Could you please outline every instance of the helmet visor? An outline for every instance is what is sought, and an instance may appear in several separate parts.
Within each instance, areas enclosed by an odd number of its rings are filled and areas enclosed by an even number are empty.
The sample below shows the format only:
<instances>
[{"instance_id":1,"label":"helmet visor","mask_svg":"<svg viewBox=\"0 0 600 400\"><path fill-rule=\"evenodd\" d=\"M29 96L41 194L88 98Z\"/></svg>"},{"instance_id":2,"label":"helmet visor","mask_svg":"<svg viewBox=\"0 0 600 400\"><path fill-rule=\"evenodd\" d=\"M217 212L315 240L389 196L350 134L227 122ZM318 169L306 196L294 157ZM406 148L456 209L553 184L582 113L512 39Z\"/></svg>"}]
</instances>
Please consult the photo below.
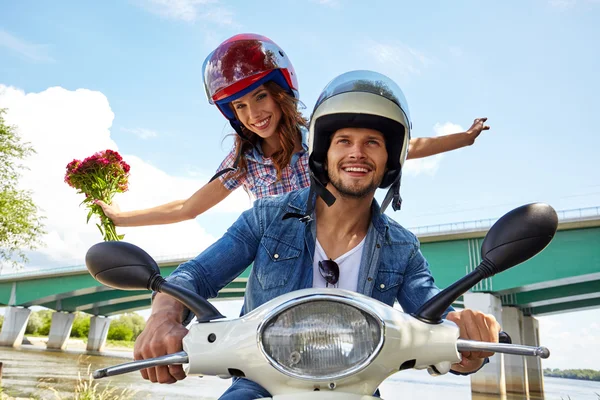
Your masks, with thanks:
<instances>
[{"instance_id":1,"label":"helmet visor","mask_svg":"<svg viewBox=\"0 0 600 400\"><path fill-rule=\"evenodd\" d=\"M376 72L370 71L359 70L345 73L337 77L328 84L322 92L314 108L316 110L322 102L330 98L339 94L349 92L365 92L379 95L392 101L400 107L406 116L408 122L410 119L410 115L406 99L401 89L397 84L387 77Z\"/></svg>"}]
</instances>

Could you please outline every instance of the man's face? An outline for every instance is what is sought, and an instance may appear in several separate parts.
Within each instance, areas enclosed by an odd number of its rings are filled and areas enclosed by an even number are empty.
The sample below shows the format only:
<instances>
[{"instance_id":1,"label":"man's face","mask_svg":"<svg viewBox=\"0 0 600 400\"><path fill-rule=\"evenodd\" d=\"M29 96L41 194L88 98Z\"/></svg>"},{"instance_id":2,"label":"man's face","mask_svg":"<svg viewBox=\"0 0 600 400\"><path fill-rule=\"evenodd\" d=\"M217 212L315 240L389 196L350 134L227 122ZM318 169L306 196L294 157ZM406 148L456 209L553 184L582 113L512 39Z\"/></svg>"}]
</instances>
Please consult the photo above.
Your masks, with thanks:
<instances>
[{"instance_id":1,"label":"man's face","mask_svg":"<svg viewBox=\"0 0 600 400\"><path fill-rule=\"evenodd\" d=\"M359 128L344 128L337 131L332 135L331 142L327 155L327 171L331 183L342 196L353 198L361 198L368 194L373 193L381 183L385 172L388 155L383 134L373 129Z\"/></svg>"}]
</instances>

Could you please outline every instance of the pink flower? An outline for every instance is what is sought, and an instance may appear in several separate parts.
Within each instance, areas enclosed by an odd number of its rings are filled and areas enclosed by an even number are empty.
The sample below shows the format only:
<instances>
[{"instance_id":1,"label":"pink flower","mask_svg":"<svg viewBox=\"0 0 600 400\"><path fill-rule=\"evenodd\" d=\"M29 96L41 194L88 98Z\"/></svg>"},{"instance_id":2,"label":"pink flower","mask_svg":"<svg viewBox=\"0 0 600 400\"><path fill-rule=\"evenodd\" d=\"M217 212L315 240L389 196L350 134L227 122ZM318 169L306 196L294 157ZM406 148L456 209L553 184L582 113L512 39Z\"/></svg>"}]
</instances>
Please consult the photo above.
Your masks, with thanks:
<instances>
[{"instance_id":1,"label":"pink flower","mask_svg":"<svg viewBox=\"0 0 600 400\"><path fill-rule=\"evenodd\" d=\"M100 224L97 224L105 240L121 240L124 235L117 235L114 225L110 219L105 216L100 206L95 203L99 199L109 204L115 194L127 191L130 166L124 161L119 153L113 150L108 149L104 151L97 152L81 161L75 159L67 164L64 182L86 196L83 203L90 209L90 215L95 214L100 217Z\"/></svg>"}]
</instances>

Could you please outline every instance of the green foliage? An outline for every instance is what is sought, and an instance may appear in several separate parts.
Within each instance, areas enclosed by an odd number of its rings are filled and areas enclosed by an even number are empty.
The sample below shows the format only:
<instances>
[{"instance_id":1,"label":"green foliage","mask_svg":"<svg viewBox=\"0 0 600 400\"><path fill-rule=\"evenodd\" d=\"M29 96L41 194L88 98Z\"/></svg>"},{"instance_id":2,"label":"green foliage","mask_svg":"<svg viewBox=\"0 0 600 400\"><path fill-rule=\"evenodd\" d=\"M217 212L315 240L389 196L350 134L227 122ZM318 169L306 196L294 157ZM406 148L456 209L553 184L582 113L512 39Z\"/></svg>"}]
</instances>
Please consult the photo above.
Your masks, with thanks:
<instances>
[{"instance_id":1,"label":"green foliage","mask_svg":"<svg viewBox=\"0 0 600 400\"><path fill-rule=\"evenodd\" d=\"M111 340L107 340L106 342L106 346L108 349L117 348L126 348L133 349L136 342L132 341Z\"/></svg>"},{"instance_id":2,"label":"green foliage","mask_svg":"<svg viewBox=\"0 0 600 400\"><path fill-rule=\"evenodd\" d=\"M145 322L144 318L137 314L134 313L122 314L118 319L113 320L110 325L107 340L119 340L128 341L135 340L143 330L145 326Z\"/></svg>"},{"instance_id":3,"label":"green foliage","mask_svg":"<svg viewBox=\"0 0 600 400\"><path fill-rule=\"evenodd\" d=\"M110 326L108 336L108 340L116 340L131 341L133 337L133 332L131 328L121 321L113 321Z\"/></svg>"},{"instance_id":4,"label":"green foliage","mask_svg":"<svg viewBox=\"0 0 600 400\"><path fill-rule=\"evenodd\" d=\"M573 369L561 370L557 368L551 369L546 367L543 372L545 376L563 378L583 380L594 381L600 381L600 371L589 369Z\"/></svg>"},{"instance_id":5,"label":"green foliage","mask_svg":"<svg viewBox=\"0 0 600 400\"><path fill-rule=\"evenodd\" d=\"M53 310L39 310L41 311L32 312L29 317L25 333L31 335L48 336L50 329Z\"/></svg>"},{"instance_id":6,"label":"green foliage","mask_svg":"<svg viewBox=\"0 0 600 400\"><path fill-rule=\"evenodd\" d=\"M26 262L27 258L23 250L27 249L31 250L41 246L40 237L45 233L42 222L43 217L38 216L38 209L32 200L30 191L19 190L18 184L21 172L25 168L19 161L36 152L29 144L22 141L15 127L6 125L3 116L7 110L0 109L0 269L3 261L17 267Z\"/></svg>"},{"instance_id":7,"label":"green foliage","mask_svg":"<svg viewBox=\"0 0 600 400\"><path fill-rule=\"evenodd\" d=\"M4 316L2 315L0 315L0 331L1 329L3 324L4 318Z\"/></svg>"},{"instance_id":8,"label":"green foliage","mask_svg":"<svg viewBox=\"0 0 600 400\"><path fill-rule=\"evenodd\" d=\"M83 338L87 338L89 333L90 327L90 315L82 314L84 313L76 313L70 335L70 337Z\"/></svg>"}]
</instances>

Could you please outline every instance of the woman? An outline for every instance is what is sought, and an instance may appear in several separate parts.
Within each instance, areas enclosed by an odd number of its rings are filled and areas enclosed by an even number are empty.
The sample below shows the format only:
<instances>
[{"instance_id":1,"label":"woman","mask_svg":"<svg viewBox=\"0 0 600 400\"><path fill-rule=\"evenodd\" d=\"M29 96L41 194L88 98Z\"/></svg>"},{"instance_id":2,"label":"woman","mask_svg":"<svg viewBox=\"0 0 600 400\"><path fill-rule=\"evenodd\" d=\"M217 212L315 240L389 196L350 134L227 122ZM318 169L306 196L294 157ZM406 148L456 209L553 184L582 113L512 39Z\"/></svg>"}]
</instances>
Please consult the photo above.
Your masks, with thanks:
<instances>
[{"instance_id":1,"label":"woman","mask_svg":"<svg viewBox=\"0 0 600 400\"><path fill-rule=\"evenodd\" d=\"M241 186L257 198L272 195L278 195L309 186L308 163L308 151L305 141L307 129L307 121L298 110L299 95L296 74L290 61L281 48L268 38L253 34L239 34L221 43L205 60L203 68L204 85L210 103L216 105L237 133L234 147L222 163L213 179L185 200L179 200L148 209L125 212L121 212L116 204L108 205L101 201L97 201L107 216L118 226L141 226L173 223L195 218L223 200L235 189ZM472 144L481 132L490 128L484 125L486 118L478 118L468 131L439 137L411 139L407 159L420 158L452 150Z\"/></svg>"}]
</instances>

